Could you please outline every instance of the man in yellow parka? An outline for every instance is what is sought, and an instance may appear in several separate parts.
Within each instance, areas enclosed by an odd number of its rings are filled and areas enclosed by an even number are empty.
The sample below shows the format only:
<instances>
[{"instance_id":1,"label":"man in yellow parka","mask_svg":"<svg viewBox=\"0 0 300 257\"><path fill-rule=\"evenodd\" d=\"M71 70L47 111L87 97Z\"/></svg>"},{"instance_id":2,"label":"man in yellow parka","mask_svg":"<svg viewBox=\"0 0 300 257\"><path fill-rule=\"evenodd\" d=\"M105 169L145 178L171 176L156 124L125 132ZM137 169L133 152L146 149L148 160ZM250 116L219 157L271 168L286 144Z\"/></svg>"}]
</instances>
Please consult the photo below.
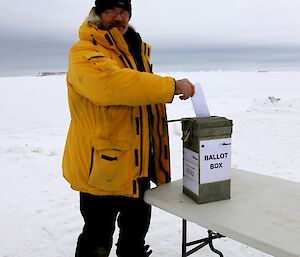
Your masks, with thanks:
<instances>
[{"instance_id":1,"label":"man in yellow parka","mask_svg":"<svg viewBox=\"0 0 300 257\"><path fill-rule=\"evenodd\" d=\"M69 66L67 77L68 96L71 119L63 160L63 174L73 189L80 192L80 208L85 224L77 243L75 257L105 257L109 255L112 245L112 238L117 218L120 231L117 249L118 257L148 257L151 253L145 245L145 237L150 223L151 207L143 201L143 194L150 186L150 180L159 185L170 182L170 164L168 134L165 103L171 103L175 94L180 96L184 101L194 94L194 87L187 79L175 80L170 77L162 77L152 73L150 61L150 46L142 41L140 35L128 24L131 17L131 0L96 0L95 5L79 30L79 41L70 49Z\"/></svg>"}]
</instances>

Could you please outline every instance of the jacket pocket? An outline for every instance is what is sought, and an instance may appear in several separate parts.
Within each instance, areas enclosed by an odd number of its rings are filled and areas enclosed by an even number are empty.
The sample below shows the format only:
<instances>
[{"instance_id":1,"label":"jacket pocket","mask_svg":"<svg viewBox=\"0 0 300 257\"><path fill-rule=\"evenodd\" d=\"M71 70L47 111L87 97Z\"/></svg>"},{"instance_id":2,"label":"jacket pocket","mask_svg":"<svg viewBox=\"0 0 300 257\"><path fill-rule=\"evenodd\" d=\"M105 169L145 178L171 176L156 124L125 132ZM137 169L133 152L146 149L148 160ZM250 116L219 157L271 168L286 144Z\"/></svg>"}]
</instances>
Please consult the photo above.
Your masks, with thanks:
<instances>
[{"instance_id":1,"label":"jacket pocket","mask_svg":"<svg viewBox=\"0 0 300 257\"><path fill-rule=\"evenodd\" d=\"M120 191L125 189L131 185L134 178L133 165L134 161L133 160L134 153L131 149L130 144L126 142L112 142L104 140L99 140L94 143L94 148L89 179L89 185L108 192L113 192Z\"/></svg>"}]
</instances>

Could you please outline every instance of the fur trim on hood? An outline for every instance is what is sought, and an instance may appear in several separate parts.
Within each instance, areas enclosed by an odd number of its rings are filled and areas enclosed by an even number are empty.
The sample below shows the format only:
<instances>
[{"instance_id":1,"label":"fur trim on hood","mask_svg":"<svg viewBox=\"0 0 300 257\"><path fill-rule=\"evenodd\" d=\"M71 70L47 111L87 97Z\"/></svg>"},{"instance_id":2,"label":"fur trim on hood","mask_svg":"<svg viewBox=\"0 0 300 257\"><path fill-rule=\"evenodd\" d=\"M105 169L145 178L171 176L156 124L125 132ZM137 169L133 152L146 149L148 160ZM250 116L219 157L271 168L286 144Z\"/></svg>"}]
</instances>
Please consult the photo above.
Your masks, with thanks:
<instances>
[{"instance_id":1,"label":"fur trim on hood","mask_svg":"<svg viewBox=\"0 0 300 257\"><path fill-rule=\"evenodd\" d=\"M97 27L101 27L102 23L102 21L99 15L96 14L96 9L94 6L89 13L89 14L85 21L88 23L89 23L99 26Z\"/></svg>"}]
</instances>

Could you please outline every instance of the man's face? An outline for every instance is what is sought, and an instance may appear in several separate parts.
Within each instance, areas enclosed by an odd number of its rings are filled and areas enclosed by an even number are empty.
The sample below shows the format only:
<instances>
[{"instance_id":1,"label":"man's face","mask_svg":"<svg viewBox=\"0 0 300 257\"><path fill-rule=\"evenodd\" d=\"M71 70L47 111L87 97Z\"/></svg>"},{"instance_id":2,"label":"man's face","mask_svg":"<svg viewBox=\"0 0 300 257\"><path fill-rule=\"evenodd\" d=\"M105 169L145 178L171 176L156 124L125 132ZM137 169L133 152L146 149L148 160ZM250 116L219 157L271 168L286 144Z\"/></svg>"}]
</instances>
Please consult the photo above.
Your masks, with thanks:
<instances>
[{"instance_id":1,"label":"man's face","mask_svg":"<svg viewBox=\"0 0 300 257\"><path fill-rule=\"evenodd\" d=\"M125 34L128 28L129 22L129 14L127 11L120 7L114 7L114 8L103 11L100 15L100 16L102 20L102 28L105 29L110 29L116 26L121 33L123 35Z\"/></svg>"}]
</instances>

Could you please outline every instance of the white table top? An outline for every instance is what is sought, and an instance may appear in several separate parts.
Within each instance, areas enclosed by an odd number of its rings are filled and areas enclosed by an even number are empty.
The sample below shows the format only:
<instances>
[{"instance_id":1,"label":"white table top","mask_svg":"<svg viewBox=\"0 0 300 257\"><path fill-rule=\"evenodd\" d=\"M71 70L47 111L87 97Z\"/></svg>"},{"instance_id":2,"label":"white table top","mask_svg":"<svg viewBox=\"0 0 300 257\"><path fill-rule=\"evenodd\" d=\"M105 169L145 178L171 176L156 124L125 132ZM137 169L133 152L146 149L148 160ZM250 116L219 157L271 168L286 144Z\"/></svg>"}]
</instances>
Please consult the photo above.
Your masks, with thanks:
<instances>
[{"instance_id":1,"label":"white table top","mask_svg":"<svg viewBox=\"0 0 300 257\"><path fill-rule=\"evenodd\" d=\"M145 195L145 201L150 204L189 221L197 224L205 228L210 229L223 235L277 257L300 257L300 183L293 182L268 176L258 174L235 169L231 169L231 199L222 201L203 204L198 204L182 193L182 180L178 180L156 188L147 191Z\"/></svg>"}]
</instances>

